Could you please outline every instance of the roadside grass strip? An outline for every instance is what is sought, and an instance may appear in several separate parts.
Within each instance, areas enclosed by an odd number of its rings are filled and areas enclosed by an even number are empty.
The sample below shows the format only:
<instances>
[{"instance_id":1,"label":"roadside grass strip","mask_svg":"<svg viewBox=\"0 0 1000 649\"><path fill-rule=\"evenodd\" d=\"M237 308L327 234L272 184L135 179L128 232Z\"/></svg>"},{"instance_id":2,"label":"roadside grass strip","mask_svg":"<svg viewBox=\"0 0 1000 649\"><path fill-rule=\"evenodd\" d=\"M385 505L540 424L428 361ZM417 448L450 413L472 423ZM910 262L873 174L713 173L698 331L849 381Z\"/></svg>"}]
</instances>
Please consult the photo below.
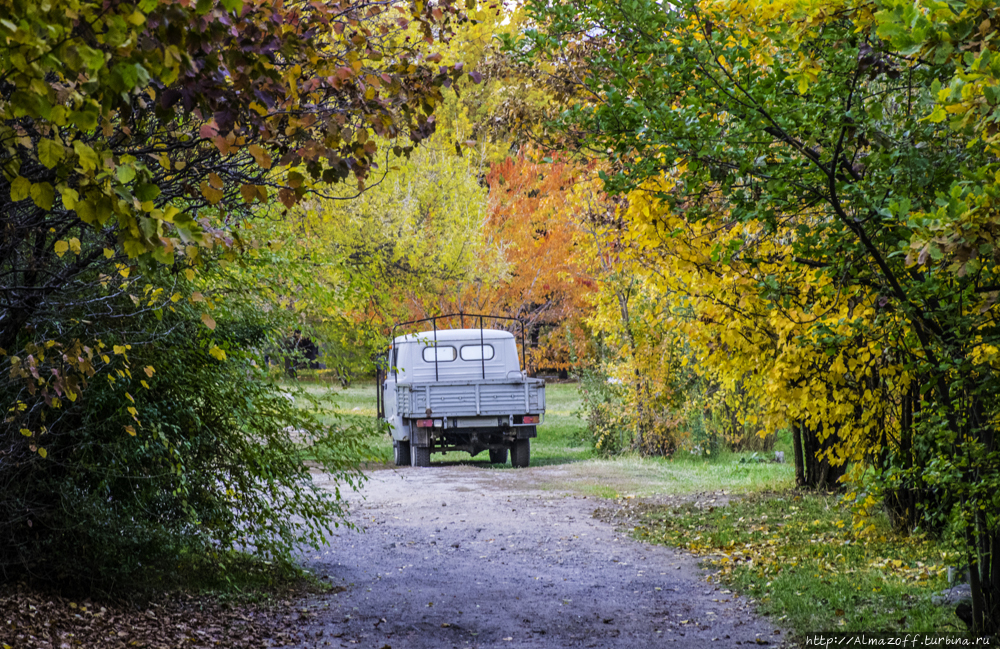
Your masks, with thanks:
<instances>
[{"instance_id":1,"label":"roadside grass strip","mask_svg":"<svg viewBox=\"0 0 1000 649\"><path fill-rule=\"evenodd\" d=\"M721 507L652 507L632 532L640 540L681 548L704 558L705 565L714 571L707 580L725 584L751 598L763 612L801 636L819 632L965 632L964 624L954 615L954 607L933 604L932 595L947 588L947 567L959 563L959 553L945 543L916 535L905 537L893 533L884 515L860 532L853 528L849 511L840 506L836 495L806 494L790 491L751 494Z\"/></svg>"}]
</instances>

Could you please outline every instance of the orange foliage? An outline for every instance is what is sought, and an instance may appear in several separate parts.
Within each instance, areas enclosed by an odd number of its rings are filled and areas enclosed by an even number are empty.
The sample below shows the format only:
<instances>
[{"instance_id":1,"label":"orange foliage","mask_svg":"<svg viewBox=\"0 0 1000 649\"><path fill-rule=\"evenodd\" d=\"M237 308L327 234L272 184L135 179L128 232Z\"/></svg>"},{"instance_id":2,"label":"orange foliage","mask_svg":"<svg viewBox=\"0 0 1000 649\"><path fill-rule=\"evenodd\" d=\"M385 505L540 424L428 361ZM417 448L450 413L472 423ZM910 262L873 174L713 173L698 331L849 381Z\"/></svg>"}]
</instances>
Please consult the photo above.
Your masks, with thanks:
<instances>
[{"instance_id":1,"label":"orange foliage","mask_svg":"<svg viewBox=\"0 0 1000 649\"><path fill-rule=\"evenodd\" d=\"M578 216L585 211L585 205L599 197L593 165L578 164L562 159L543 159L537 150L523 149L518 155L492 166L485 179L490 192L485 234L492 246L498 247L506 265L505 274L499 282L476 281L467 287L456 306L464 310L500 314L521 318L532 333L534 344L528 362L534 367L563 370L577 365L588 337L583 330L583 319L589 307L587 296L595 290L591 260L587 259L581 241L584 236Z\"/></svg>"}]
</instances>

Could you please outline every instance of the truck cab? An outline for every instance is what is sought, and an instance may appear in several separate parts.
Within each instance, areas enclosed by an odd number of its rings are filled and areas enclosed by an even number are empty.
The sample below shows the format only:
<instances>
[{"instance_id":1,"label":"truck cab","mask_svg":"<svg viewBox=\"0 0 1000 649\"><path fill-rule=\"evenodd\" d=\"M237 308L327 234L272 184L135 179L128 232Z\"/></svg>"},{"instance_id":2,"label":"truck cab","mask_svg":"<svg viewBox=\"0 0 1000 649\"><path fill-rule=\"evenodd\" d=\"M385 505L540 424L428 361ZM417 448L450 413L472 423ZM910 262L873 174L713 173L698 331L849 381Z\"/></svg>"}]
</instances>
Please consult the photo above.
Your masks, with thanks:
<instances>
[{"instance_id":1,"label":"truck cab","mask_svg":"<svg viewBox=\"0 0 1000 649\"><path fill-rule=\"evenodd\" d=\"M530 439L537 436L537 425L543 421L545 406L544 381L527 376L520 363L517 341L511 332L494 329L438 329L436 319L432 330L394 336L378 378L378 413L387 423L392 437L396 465L429 466L431 453L463 451L475 456L487 449L492 463L505 463L509 452L513 467L524 467L530 464Z\"/></svg>"}]
</instances>

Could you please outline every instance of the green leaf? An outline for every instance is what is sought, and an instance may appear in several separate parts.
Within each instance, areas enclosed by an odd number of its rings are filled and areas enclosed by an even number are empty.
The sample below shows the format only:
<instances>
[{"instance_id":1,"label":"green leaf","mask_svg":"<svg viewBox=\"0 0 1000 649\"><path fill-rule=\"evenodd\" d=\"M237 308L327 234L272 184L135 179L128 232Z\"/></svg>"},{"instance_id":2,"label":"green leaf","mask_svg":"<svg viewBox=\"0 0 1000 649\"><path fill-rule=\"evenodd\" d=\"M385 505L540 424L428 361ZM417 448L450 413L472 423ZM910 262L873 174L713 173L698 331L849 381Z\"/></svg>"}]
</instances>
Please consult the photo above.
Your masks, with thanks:
<instances>
[{"instance_id":1,"label":"green leaf","mask_svg":"<svg viewBox=\"0 0 1000 649\"><path fill-rule=\"evenodd\" d=\"M97 127L98 117L96 107L88 107L87 109L70 112L69 120L74 124L82 131L89 131Z\"/></svg>"},{"instance_id":2,"label":"green leaf","mask_svg":"<svg viewBox=\"0 0 1000 649\"><path fill-rule=\"evenodd\" d=\"M135 258L145 253L147 248L140 241L133 239L129 239L124 242L123 247L129 258Z\"/></svg>"},{"instance_id":3,"label":"green leaf","mask_svg":"<svg viewBox=\"0 0 1000 649\"><path fill-rule=\"evenodd\" d=\"M54 202L54 188L50 183L46 182L32 184L30 192L31 197L37 207L46 211L51 210Z\"/></svg>"},{"instance_id":4,"label":"green leaf","mask_svg":"<svg viewBox=\"0 0 1000 649\"><path fill-rule=\"evenodd\" d=\"M79 140L73 143L73 148L79 159L79 167L86 173L94 172L98 167L100 163L97 155L93 148Z\"/></svg>"},{"instance_id":5,"label":"green leaf","mask_svg":"<svg viewBox=\"0 0 1000 649\"><path fill-rule=\"evenodd\" d=\"M151 184L141 184L134 190L137 198L138 198L142 201L151 201L156 199L160 195L161 191L158 186Z\"/></svg>"},{"instance_id":6,"label":"green leaf","mask_svg":"<svg viewBox=\"0 0 1000 649\"><path fill-rule=\"evenodd\" d=\"M25 199L30 196L31 182L23 177L19 176L11 183L10 192L10 198L12 202L17 202Z\"/></svg>"},{"instance_id":7,"label":"green leaf","mask_svg":"<svg viewBox=\"0 0 1000 649\"><path fill-rule=\"evenodd\" d=\"M154 260L164 264L172 264L174 261L174 254L172 250L168 250L165 246L158 246L153 249L152 254Z\"/></svg>"},{"instance_id":8,"label":"green leaf","mask_svg":"<svg viewBox=\"0 0 1000 649\"><path fill-rule=\"evenodd\" d=\"M50 169L54 168L62 159L64 155L64 148L62 144L54 140L48 139L41 139L37 145L37 149L39 160L43 165Z\"/></svg>"},{"instance_id":9,"label":"green leaf","mask_svg":"<svg viewBox=\"0 0 1000 649\"><path fill-rule=\"evenodd\" d=\"M79 193L74 189L66 187L60 187L59 190L61 197L63 206L69 210L74 210L79 200Z\"/></svg>"},{"instance_id":10,"label":"green leaf","mask_svg":"<svg viewBox=\"0 0 1000 649\"><path fill-rule=\"evenodd\" d=\"M925 118L928 121L936 123L942 122L943 120L947 118L947 113L943 107L937 104L934 109L930 115Z\"/></svg>"},{"instance_id":11,"label":"green leaf","mask_svg":"<svg viewBox=\"0 0 1000 649\"><path fill-rule=\"evenodd\" d=\"M120 183L126 184L132 181L136 176L136 168L131 164L120 164L116 170L116 176Z\"/></svg>"}]
</instances>

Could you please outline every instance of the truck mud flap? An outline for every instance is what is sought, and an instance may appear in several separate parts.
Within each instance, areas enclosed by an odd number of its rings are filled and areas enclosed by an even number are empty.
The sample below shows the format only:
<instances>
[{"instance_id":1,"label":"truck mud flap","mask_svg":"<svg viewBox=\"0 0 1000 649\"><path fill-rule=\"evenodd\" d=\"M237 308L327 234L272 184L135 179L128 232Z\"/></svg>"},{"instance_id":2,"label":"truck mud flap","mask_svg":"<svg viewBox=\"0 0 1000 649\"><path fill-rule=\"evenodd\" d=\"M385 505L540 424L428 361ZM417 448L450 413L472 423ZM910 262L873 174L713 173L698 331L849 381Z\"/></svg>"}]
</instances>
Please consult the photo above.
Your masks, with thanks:
<instances>
[{"instance_id":1,"label":"truck mud flap","mask_svg":"<svg viewBox=\"0 0 1000 649\"><path fill-rule=\"evenodd\" d=\"M520 426L516 428L517 432L516 439L522 439L537 438L537 430L536 426Z\"/></svg>"},{"instance_id":2,"label":"truck mud flap","mask_svg":"<svg viewBox=\"0 0 1000 649\"><path fill-rule=\"evenodd\" d=\"M427 447L431 445L431 428L418 427L412 424L410 438L412 444L418 447Z\"/></svg>"}]
</instances>

